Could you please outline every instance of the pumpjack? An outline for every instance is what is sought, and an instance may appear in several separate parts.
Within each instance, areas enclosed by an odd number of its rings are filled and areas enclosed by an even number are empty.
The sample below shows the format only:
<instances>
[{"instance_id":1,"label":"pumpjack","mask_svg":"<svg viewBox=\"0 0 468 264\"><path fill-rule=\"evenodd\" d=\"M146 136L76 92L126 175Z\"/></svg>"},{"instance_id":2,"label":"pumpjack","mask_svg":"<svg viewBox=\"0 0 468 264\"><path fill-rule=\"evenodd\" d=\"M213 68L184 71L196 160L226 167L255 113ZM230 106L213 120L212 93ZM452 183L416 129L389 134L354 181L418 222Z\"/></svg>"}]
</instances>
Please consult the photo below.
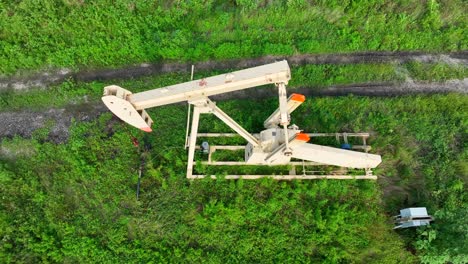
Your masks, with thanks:
<instances>
[{"instance_id":1,"label":"pumpjack","mask_svg":"<svg viewBox=\"0 0 468 264\"><path fill-rule=\"evenodd\" d=\"M207 175L198 175L193 173L195 150L200 147L197 143L197 137L232 136L236 134L210 133L198 133L199 119L201 114L213 114L217 117L248 142L245 146L211 146L206 150L209 154L207 165L266 165L271 166L280 165L303 166L302 174L298 175L294 171L288 175L226 175L226 179L255 179L263 177L270 177L277 179L376 179L371 170L381 164L381 155L367 153L371 147L365 144L369 133L305 133L297 126L291 123L290 114L306 100L304 95L294 93L287 97L286 86L291 78L291 72L286 60L273 63L210 77L133 94L132 92L115 85L105 87L102 100L109 110L125 122L146 132L151 132L153 121L145 109L187 101L189 105L189 111L193 105L193 112L191 121L190 136L188 133L190 118L188 122L186 140L188 148L187 178L192 179L203 178ZM215 95L227 93L255 87L274 83L278 90L279 106L264 122L264 130L256 134L251 134L217 106L209 97ZM364 144L357 147L365 152L307 143L311 137L334 136L338 139L343 138L346 144L348 137L361 137ZM340 172L347 168L363 169L365 175L326 175L314 175L307 172L306 166L317 166L319 165L337 166L341 168ZM211 161L211 155L215 150L245 150L245 161L241 162L230 161Z\"/></svg>"}]
</instances>

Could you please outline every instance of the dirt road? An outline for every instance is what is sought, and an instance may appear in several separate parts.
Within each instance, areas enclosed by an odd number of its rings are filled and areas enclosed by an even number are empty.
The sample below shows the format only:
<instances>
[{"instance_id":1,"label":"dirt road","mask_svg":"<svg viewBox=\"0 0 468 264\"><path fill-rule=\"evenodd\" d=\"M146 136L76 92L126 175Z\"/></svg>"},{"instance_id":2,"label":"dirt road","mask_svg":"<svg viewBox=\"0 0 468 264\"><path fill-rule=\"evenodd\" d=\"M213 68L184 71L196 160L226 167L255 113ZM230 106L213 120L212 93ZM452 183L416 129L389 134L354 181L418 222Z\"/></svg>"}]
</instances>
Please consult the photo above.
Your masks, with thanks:
<instances>
[{"instance_id":1,"label":"dirt road","mask_svg":"<svg viewBox=\"0 0 468 264\"><path fill-rule=\"evenodd\" d=\"M10 112L0 112L0 139L3 137L11 137L18 135L23 137L30 138L35 130L46 126L50 126L50 131L49 138L55 142L63 142L67 140L72 119L79 121L89 121L94 119L103 113L108 111L103 104L99 102L79 105L70 105L64 108L58 109L49 109L39 112L27 111L29 110ZM292 90L290 88L289 93L294 92L303 94L307 96L340 96L350 94L368 96L389 96L411 94L428 94L437 93L458 92L462 94L468 94L468 79L463 80L455 80L442 83L417 83L409 82L401 84L381 83L371 83L329 87L319 90L306 87ZM259 98L269 98L277 96L277 90L273 87L268 88L254 89L249 89L211 97L215 101L234 99Z\"/></svg>"},{"instance_id":2,"label":"dirt road","mask_svg":"<svg viewBox=\"0 0 468 264\"><path fill-rule=\"evenodd\" d=\"M285 56L266 56L258 58L223 61L212 61L198 62L194 63L196 71L239 69L261 65L284 59L288 60L290 66L296 66L310 64L346 64L369 63L402 63L412 61L427 63L441 62L453 65L468 65L468 51L461 51L459 52L448 53L442 54L418 52L366 52L343 54L316 54ZM190 72L192 63L172 63L147 63L114 69L109 69L89 70L74 72L67 69L62 69L53 71L25 74L22 76L0 78L0 91L6 89L13 89L18 90L36 88L45 88L52 84L60 83L66 80L71 79L78 81L88 81L118 79L129 79L152 75L176 72Z\"/></svg>"}]
</instances>

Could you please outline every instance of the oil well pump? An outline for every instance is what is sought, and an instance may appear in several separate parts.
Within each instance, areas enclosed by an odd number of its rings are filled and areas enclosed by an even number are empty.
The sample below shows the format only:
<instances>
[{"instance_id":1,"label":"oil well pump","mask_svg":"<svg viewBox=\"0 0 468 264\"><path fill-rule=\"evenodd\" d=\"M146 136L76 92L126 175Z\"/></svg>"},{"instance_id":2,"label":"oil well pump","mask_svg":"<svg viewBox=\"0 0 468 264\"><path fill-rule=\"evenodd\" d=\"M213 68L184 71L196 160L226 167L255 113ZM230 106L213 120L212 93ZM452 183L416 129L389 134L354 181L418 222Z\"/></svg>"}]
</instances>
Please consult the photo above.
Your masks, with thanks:
<instances>
[{"instance_id":1,"label":"oil well pump","mask_svg":"<svg viewBox=\"0 0 468 264\"><path fill-rule=\"evenodd\" d=\"M371 147L365 144L369 133L305 133L297 126L291 123L290 114L305 101L305 96L298 94L287 95L286 86L291 78L291 72L286 60L210 77L133 94L132 92L115 85L105 87L102 101L114 114L127 123L144 131L151 132L153 121L144 109L187 101L189 105L189 111L193 105L190 132L189 136L190 112L188 119L186 142L188 149L187 178L192 179L204 178L208 175L198 175L193 173L195 152L197 148L203 148L208 154L208 161L202 162L207 165L230 165L234 166L251 165L265 165L270 166L283 165L302 166L302 173L296 174L295 169L291 170L289 175L226 175L226 179L255 179L263 177L271 177L275 179L376 179L371 170L381 164L381 155L367 153ZM274 83L278 90L279 106L264 122L264 130L254 134L250 133L217 106L209 97L212 96L255 87ZM199 118L201 114L213 114L237 133L198 133ZM357 151L307 143L311 137L334 136L339 140L344 140L344 145L349 146L347 141L348 137L360 137L364 143L354 147ZM243 146L210 146L204 142L201 147L197 145L197 137L230 137L240 135L248 143ZM211 156L217 150L244 150L244 161L212 161ZM338 173L332 173L327 175L311 173L307 166L333 166L338 168ZM362 170L364 175L355 175L351 176L346 172L349 168Z\"/></svg>"}]
</instances>

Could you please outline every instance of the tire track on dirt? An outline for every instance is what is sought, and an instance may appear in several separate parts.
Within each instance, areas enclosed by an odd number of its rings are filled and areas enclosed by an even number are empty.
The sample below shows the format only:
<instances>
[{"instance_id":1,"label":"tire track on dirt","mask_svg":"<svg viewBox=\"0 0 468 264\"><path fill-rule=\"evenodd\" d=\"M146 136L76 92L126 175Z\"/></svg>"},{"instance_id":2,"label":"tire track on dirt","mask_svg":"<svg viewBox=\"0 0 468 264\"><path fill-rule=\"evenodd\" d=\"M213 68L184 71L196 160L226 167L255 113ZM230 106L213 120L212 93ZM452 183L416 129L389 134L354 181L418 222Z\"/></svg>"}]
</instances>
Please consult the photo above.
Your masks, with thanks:
<instances>
[{"instance_id":1,"label":"tire track on dirt","mask_svg":"<svg viewBox=\"0 0 468 264\"><path fill-rule=\"evenodd\" d=\"M110 112L101 102L92 102L94 103L76 104L72 104L62 108L53 108L40 111L30 111L26 110L20 111L0 112L0 139L4 137L12 137L16 135L27 138L30 138L36 130L48 126L50 130L49 136L49 140L58 143L65 142L69 136L69 129L73 120L85 122L93 120L103 113ZM419 83L409 82L401 84L383 83L373 83L333 86L320 89L303 87L304 88L290 88L289 92L301 93L307 96L342 96L350 94L365 96L390 96L412 94L427 94L457 92L463 94L468 94L468 79L462 80L453 80L443 83ZM276 88L271 86L258 89L248 89L211 97L214 101L218 101L234 99L261 98L268 98L277 97L277 92ZM114 117L113 122L119 122L118 118Z\"/></svg>"},{"instance_id":2,"label":"tire track on dirt","mask_svg":"<svg viewBox=\"0 0 468 264\"><path fill-rule=\"evenodd\" d=\"M210 60L202 62L190 63L179 63L175 62L163 63L145 63L114 69L106 69L86 70L74 72L67 69L45 72L41 72L27 76L20 76L5 78L0 78L0 90L10 89L19 90L35 88L45 88L53 84L57 84L69 79L86 82L99 80L99 81L115 79L129 79L153 75L176 72L185 73L190 72L191 66L194 63L196 71L239 69L257 66L280 60L286 59L291 66L300 66L310 64L346 64L369 63L403 63L412 61L416 61L424 63L433 63L440 62L455 65L461 65L468 66L468 51L463 51L447 53L428 53L414 51L410 52L366 52L335 54L311 54L288 56L267 56L256 58L219 61Z\"/></svg>"}]
</instances>

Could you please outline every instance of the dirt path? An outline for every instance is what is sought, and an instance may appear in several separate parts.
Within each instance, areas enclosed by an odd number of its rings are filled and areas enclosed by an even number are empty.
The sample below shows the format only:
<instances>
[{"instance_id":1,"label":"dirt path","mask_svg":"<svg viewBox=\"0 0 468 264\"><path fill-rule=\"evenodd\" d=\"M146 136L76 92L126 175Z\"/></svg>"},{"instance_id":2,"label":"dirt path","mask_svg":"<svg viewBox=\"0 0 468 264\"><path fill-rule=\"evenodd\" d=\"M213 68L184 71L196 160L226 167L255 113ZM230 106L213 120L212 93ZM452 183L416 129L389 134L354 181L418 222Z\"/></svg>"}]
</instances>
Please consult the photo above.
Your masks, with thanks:
<instances>
[{"instance_id":1,"label":"dirt path","mask_svg":"<svg viewBox=\"0 0 468 264\"><path fill-rule=\"evenodd\" d=\"M468 51L455 52L443 54L416 52L368 52L341 54L327 54L284 56L268 56L250 59L241 59L225 61L208 61L195 63L195 67L196 71L239 69L261 65L284 59L288 60L291 66L296 66L310 64L345 64L368 63L402 63L412 61L417 61L425 63L431 63L440 62L450 64L463 65L468 66ZM191 63L160 63L154 64L143 63L143 64L130 66L117 69L104 69L73 72L67 69L31 74L27 77L23 76L6 78L0 78L0 91L6 89L13 89L18 90L34 88L44 88L52 84L60 83L68 79L73 79L79 81L88 81L118 79L127 79L159 74L175 72L189 72L191 68Z\"/></svg>"},{"instance_id":2,"label":"dirt path","mask_svg":"<svg viewBox=\"0 0 468 264\"><path fill-rule=\"evenodd\" d=\"M31 138L35 130L45 127L50 128L49 139L52 141L58 143L65 142L69 136L69 128L72 123L72 119L79 121L90 121L96 118L101 114L108 110L103 104L97 103L92 104L72 105L59 109L48 109L40 112L26 111L0 112L0 139L4 137L8 137L10 138L16 135L26 138Z\"/></svg>"},{"instance_id":3,"label":"dirt path","mask_svg":"<svg viewBox=\"0 0 468 264\"><path fill-rule=\"evenodd\" d=\"M64 108L58 109L50 109L38 112L28 111L0 112L0 139L3 137L12 137L16 135L27 138L31 137L35 130L50 125L50 130L49 139L57 143L66 141L69 135L69 129L72 119L79 121L89 121L94 119L104 112L108 112L107 108L100 102L77 105L70 105ZM410 94L426 94L437 93L458 92L464 94L468 94L468 79L462 80L455 80L443 83L412 83L412 82L400 84L382 83L375 83L351 85L335 86L330 87L319 90L308 88L290 89L289 93L294 92L303 94L307 96L338 96L351 94L367 96L388 96ZM277 90L273 87L258 89L248 89L212 97L216 101L235 99L260 98L269 98L277 96Z\"/></svg>"},{"instance_id":4,"label":"dirt path","mask_svg":"<svg viewBox=\"0 0 468 264\"><path fill-rule=\"evenodd\" d=\"M331 86L321 89L306 87L302 87L293 89L289 88L287 93L299 93L308 96L345 96L349 94L364 96L377 96L381 97L417 94L423 94L446 93L455 92L463 94L468 94L468 78L461 80L452 80L442 83L407 82L397 84L393 83L369 83ZM242 99L267 97L277 96L277 90L273 87L267 87L269 88L255 89L247 89L226 94L211 97L215 100Z\"/></svg>"}]
</instances>

